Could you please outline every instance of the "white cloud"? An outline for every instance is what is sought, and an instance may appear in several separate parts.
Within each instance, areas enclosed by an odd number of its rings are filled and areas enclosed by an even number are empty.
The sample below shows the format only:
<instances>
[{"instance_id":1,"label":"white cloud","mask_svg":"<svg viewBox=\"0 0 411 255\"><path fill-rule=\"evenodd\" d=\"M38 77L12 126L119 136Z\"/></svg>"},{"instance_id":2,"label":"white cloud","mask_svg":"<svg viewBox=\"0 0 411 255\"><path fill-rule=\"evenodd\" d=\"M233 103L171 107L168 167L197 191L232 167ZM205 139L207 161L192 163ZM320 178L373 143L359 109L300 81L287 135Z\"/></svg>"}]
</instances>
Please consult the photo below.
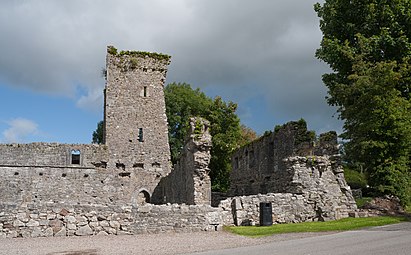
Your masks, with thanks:
<instances>
[{"instance_id":1,"label":"white cloud","mask_svg":"<svg viewBox=\"0 0 411 255\"><path fill-rule=\"evenodd\" d=\"M288 0L258 0L252 1L222 0L153 0L89 1L77 0L65 1L44 0L40 1L0 1L0 34L4 35L0 41L0 83L13 87L22 87L33 91L68 96L81 108L96 111L102 111L102 91L105 83L99 72L104 67L105 47L111 45L124 49L162 52L173 56L166 82L186 82L202 89L215 89L217 95L231 89L228 99L239 103L248 101L250 97L261 95L268 108L262 109L277 117L273 121L306 117L308 122L316 121L314 129L322 128L322 122L329 122L334 110L327 105L324 98L326 89L321 80L321 75L329 70L314 57L315 49L319 47L321 37L318 18L313 9L313 4L321 0L292 1ZM251 115L259 115L251 110Z\"/></svg>"},{"instance_id":2,"label":"white cloud","mask_svg":"<svg viewBox=\"0 0 411 255\"><path fill-rule=\"evenodd\" d=\"M13 143L24 142L27 137L31 135L35 135L39 133L38 126L36 123L30 120L22 118L17 118L6 122L10 127L4 131L3 132L4 142L9 143Z\"/></svg>"},{"instance_id":3,"label":"white cloud","mask_svg":"<svg viewBox=\"0 0 411 255\"><path fill-rule=\"evenodd\" d=\"M88 110L94 112L98 112L102 110L103 108L103 89L99 87L96 88L88 91L86 95L82 95L76 102L77 107Z\"/></svg>"}]
</instances>

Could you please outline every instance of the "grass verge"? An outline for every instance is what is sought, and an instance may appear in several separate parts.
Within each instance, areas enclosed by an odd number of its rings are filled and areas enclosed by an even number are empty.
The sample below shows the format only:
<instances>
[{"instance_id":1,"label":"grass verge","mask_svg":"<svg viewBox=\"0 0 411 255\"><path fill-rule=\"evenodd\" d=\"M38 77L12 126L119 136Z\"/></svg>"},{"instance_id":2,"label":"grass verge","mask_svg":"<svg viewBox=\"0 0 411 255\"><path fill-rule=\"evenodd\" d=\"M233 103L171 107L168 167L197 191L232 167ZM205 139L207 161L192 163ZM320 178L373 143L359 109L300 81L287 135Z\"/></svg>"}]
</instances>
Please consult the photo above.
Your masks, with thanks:
<instances>
[{"instance_id":1,"label":"grass verge","mask_svg":"<svg viewBox=\"0 0 411 255\"><path fill-rule=\"evenodd\" d=\"M226 230L233 233L245 236L254 237L261 237L276 234L288 233L303 232L344 231L350 230L354 230L367 227L379 226L398 223L402 222L407 221L406 217L383 216L381 217L355 218L345 218L340 220L324 222L309 222L289 224L276 224L272 226L240 226L236 227L230 226L225 227Z\"/></svg>"}]
</instances>

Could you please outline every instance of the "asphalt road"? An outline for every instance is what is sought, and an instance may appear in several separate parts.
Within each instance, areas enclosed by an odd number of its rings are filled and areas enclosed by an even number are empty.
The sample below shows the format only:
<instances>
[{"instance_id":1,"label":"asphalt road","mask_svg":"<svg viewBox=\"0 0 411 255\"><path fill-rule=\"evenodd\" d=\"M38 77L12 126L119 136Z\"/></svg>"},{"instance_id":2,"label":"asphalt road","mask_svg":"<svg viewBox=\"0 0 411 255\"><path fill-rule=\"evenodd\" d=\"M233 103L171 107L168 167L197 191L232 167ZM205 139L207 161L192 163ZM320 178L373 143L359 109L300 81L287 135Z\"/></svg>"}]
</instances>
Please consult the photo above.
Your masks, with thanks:
<instances>
[{"instance_id":1,"label":"asphalt road","mask_svg":"<svg viewBox=\"0 0 411 255\"><path fill-rule=\"evenodd\" d=\"M196 253L191 253L194 255L226 255L230 254L243 255L255 254L262 255L279 255L283 254L292 255L337 255L350 254L373 255L411 255L411 222L407 222L398 224L380 227L371 228L363 230L343 232L329 235L312 237L294 240L267 243L260 245Z\"/></svg>"}]
</instances>

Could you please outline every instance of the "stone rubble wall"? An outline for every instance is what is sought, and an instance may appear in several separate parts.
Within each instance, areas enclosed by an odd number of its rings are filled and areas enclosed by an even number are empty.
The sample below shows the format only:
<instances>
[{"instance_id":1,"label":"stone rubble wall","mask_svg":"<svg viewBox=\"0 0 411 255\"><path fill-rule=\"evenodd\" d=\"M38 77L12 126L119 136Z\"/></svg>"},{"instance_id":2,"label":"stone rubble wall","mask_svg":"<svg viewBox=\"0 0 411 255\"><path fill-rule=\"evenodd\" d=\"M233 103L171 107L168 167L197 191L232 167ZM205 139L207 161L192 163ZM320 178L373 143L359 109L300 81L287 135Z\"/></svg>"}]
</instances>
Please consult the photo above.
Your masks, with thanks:
<instances>
[{"instance_id":1,"label":"stone rubble wall","mask_svg":"<svg viewBox=\"0 0 411 255\"><path fill-rule=\"evenodd\" d=\"M305 122L290 122L277 129L273 132L258 139L250 144L238 149L232 156L232 169L230 177L230 185L229 196L252 195L270 193L287 193L289 184L292 182L293 176L287 171L284 159L295 156L306 156L317 155L317 156L338 154L337 134L333 132L322 134L316 145L312 139L311 132L307 130Z\"/></svg>"},{"instance_id":2,"label":"stone rubble wall","mask_svg":"<svg viewBox=\"0 0 411 255\"><path fill-rule=\"evenodd\" d=\"M288 192L295 194L303 194L311 201L315 203L315 210L319 218L330 219L338 219L348 217L349 213L357 209L356 203L350 188L346 182L344 177L343 168L341 165L341 160L339 155L330 156L291 157L284 160L288 171L293 177L292 181L288 187Z\"/></svg>"},{"instance_id":3,"label":"stone rubble wall","mask_svg":"<svg viewBox=\"0 0 411 255\"><path fill-rule=\"evenodd\" d=\"M315 221L326 221L339 219L349 217L353 212L357 212L355 208L345 208L338 205L326 207L321 199L315 198L307 194L277 193L268 193L255 195L231 197L221 201L218 207L223 210L220 213L221 220L223 225L258 225L260 217L260 203L272 203L272 218L274 224L289 223L295 223Z\"/></svg>"},{"instance_id":4,"label":"stone rubble wall","mask_svg":"<svg viewBox=\"0 0 411 255\"><path fill-rule=\"evenodd\" d=\"M202 118L190 118L190 128L183 151L178 163L174 167L169 175L163 178L153 194L153 198L160 203L183 203L193 205L211 205L211 180L209 174L210 170L208 166L211 158L211 136L209 132L210 123Z\"/></svg>"},{"instance_id":5,"label":"stone rubble wall","mask_svg":"<svg viewBox=\"0 0 411 255\"><path fill-rule=\"evenodd\" d=\"M309 201L305 195L300 195L288 193L270 193L266 194L262 194L246 196L231 197L225 200L221 201L219 206L223 211L221 214L223 225L259 225L260 210L259 207L261 203L272 203L272 213L273 223L294 223L318 220L314 208L314 201Z\"/></svg>"},{"instance_id":6,"label":"stone rubble wall","mask_svg":"<svg viewBox=\"0 0 411 255\"><path fill-rule=\"evenodd\" d=\"M128 235L145 233L205 231L215 231L221 227L218 216L217 209L209 206L179 205L175 204L171 205L153 205L149 204L139 207L127 206L107 206L97 205L93 206L85 205L45 204L41 205L37 204L28 204L26 208L18 207L14 205L0 205L0 238L27 237L70 236L111 235Z\"/></svg>"},{"instance_id":7,"label":"stone rubble wall","mask_svg":"<svg viewBox=\"0 0 411 255\"><path fill-rule=\"evenodd\" d=\"M259 206L261 202L271 202L273 207L273 221L277 223L290 223L310 221L324 221L340 219L347 217L357 209L355 201L351 193L350 188L345 181L342 167L339 164L340 158L336 155L332 157L326 156L311 156L305 157L297 156L284 159L285 171L291 178L290 182L285 187L288 192L282 193L273 193L244 196L239 196L231 197L220 202L219 206L223 211L222 216L224 224L246 225L255 224L259 219Z\"/></svg>"},{"instance_id":8,"label":"stone rubble wall","mask_svg":"<svg viewBox=\"0 0 411 255\"><path fill-rule=\"evenodd\" d=\"M5 166L37 166L60 167L80 167L93 168L97 165L100 166L108 161L108 151L106 146L93 144L70 144L48 143L30 143L28 144L0 144L0 167ZM80 151L80 164L72 164L71 157L72 151Z\"/></svg>"},{"instance_id":9,"label":"stone rubble wall","mask_svg":"<svg viewBox=\"0 0 411 255\"><path fill-rule=\"evenodd\" d=\"M28 203L45 203L49 202L73 204L106 204L110 203L114 205L119 204L131 203L136 204L138 195L141 191L141 187L145 187L145 180L153 176L137 170L126 172L122 170L101 168L57 167L0 167L0 177L2 181L0 183L0 203L13 203L19 206L24 206Z\"/></svg>"},{"instance_id":10,"label":"stone rubble wall","mask_svg":"<svg viewBox=\"0 0 411 255\"><path fill-rule=\"evenodd\" d=\"M218 208L214 208L208 205L197 205L175 204L158 205L146 204L147 205L137 208L135 215L135 222L131 227L133 234L168 232L182 232L205 231L213 231L220 230L222 226L219 216Z\"/></svg>"},{"instance_id":11,"label":"stone rubble wall","mask_svg":"<svg viewBox=\"0 0 411 255\"><path fill-rule=\"evenodd\" d=\"M211 139L208 122L200 118L191 119L191 130L179 163L171 170L166 113L163 89L170 58L166 55L141 52L118 52L112 47L108 47L107 62L107 78L104 107L104 145L42 143L20 144L0 144L0 237L21 237L128 234L212 230L218 230L223 225L244 225L258 223L260 202L273 202L273 218L276 223L281 223L336 219L348 216L356 207L350 189L346 183L340 162L335 132L321 135L316 146L311 139L311 133L307 131L305 122L292 122L238 150L233 154L230 195L216 207L211 207L211 183L208 165L210 161Z\"/></svg>"}]
</instances>

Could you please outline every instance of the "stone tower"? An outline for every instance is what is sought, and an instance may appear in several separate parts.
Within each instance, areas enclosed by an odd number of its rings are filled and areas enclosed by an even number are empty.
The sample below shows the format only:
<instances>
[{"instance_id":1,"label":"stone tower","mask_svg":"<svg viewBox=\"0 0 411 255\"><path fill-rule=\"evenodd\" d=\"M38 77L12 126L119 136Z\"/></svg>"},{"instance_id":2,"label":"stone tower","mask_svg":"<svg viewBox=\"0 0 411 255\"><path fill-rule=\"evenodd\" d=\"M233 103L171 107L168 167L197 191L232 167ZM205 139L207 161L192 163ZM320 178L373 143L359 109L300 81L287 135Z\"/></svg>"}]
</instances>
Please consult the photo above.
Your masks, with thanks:
<instances>
[{"instance_id":1,"label":"stone tower","mask_svg":"<svg viewBox=\"0 0 411 255\"><path fill-rule=\"evenodd\" d=\"M170 152L169 148L167 118L165 113L164 84L166 77L167 67L170 62L170 56L154 53L131 51L123 51L119 52L112 46L108 46L107 50L106 67L107 72L106 81L104 109L104 141L109 151L109 158L107 167L124 171L135 177L136 185L151 193L161 178L170 172Z\"/></svg>"}]
</instances>

